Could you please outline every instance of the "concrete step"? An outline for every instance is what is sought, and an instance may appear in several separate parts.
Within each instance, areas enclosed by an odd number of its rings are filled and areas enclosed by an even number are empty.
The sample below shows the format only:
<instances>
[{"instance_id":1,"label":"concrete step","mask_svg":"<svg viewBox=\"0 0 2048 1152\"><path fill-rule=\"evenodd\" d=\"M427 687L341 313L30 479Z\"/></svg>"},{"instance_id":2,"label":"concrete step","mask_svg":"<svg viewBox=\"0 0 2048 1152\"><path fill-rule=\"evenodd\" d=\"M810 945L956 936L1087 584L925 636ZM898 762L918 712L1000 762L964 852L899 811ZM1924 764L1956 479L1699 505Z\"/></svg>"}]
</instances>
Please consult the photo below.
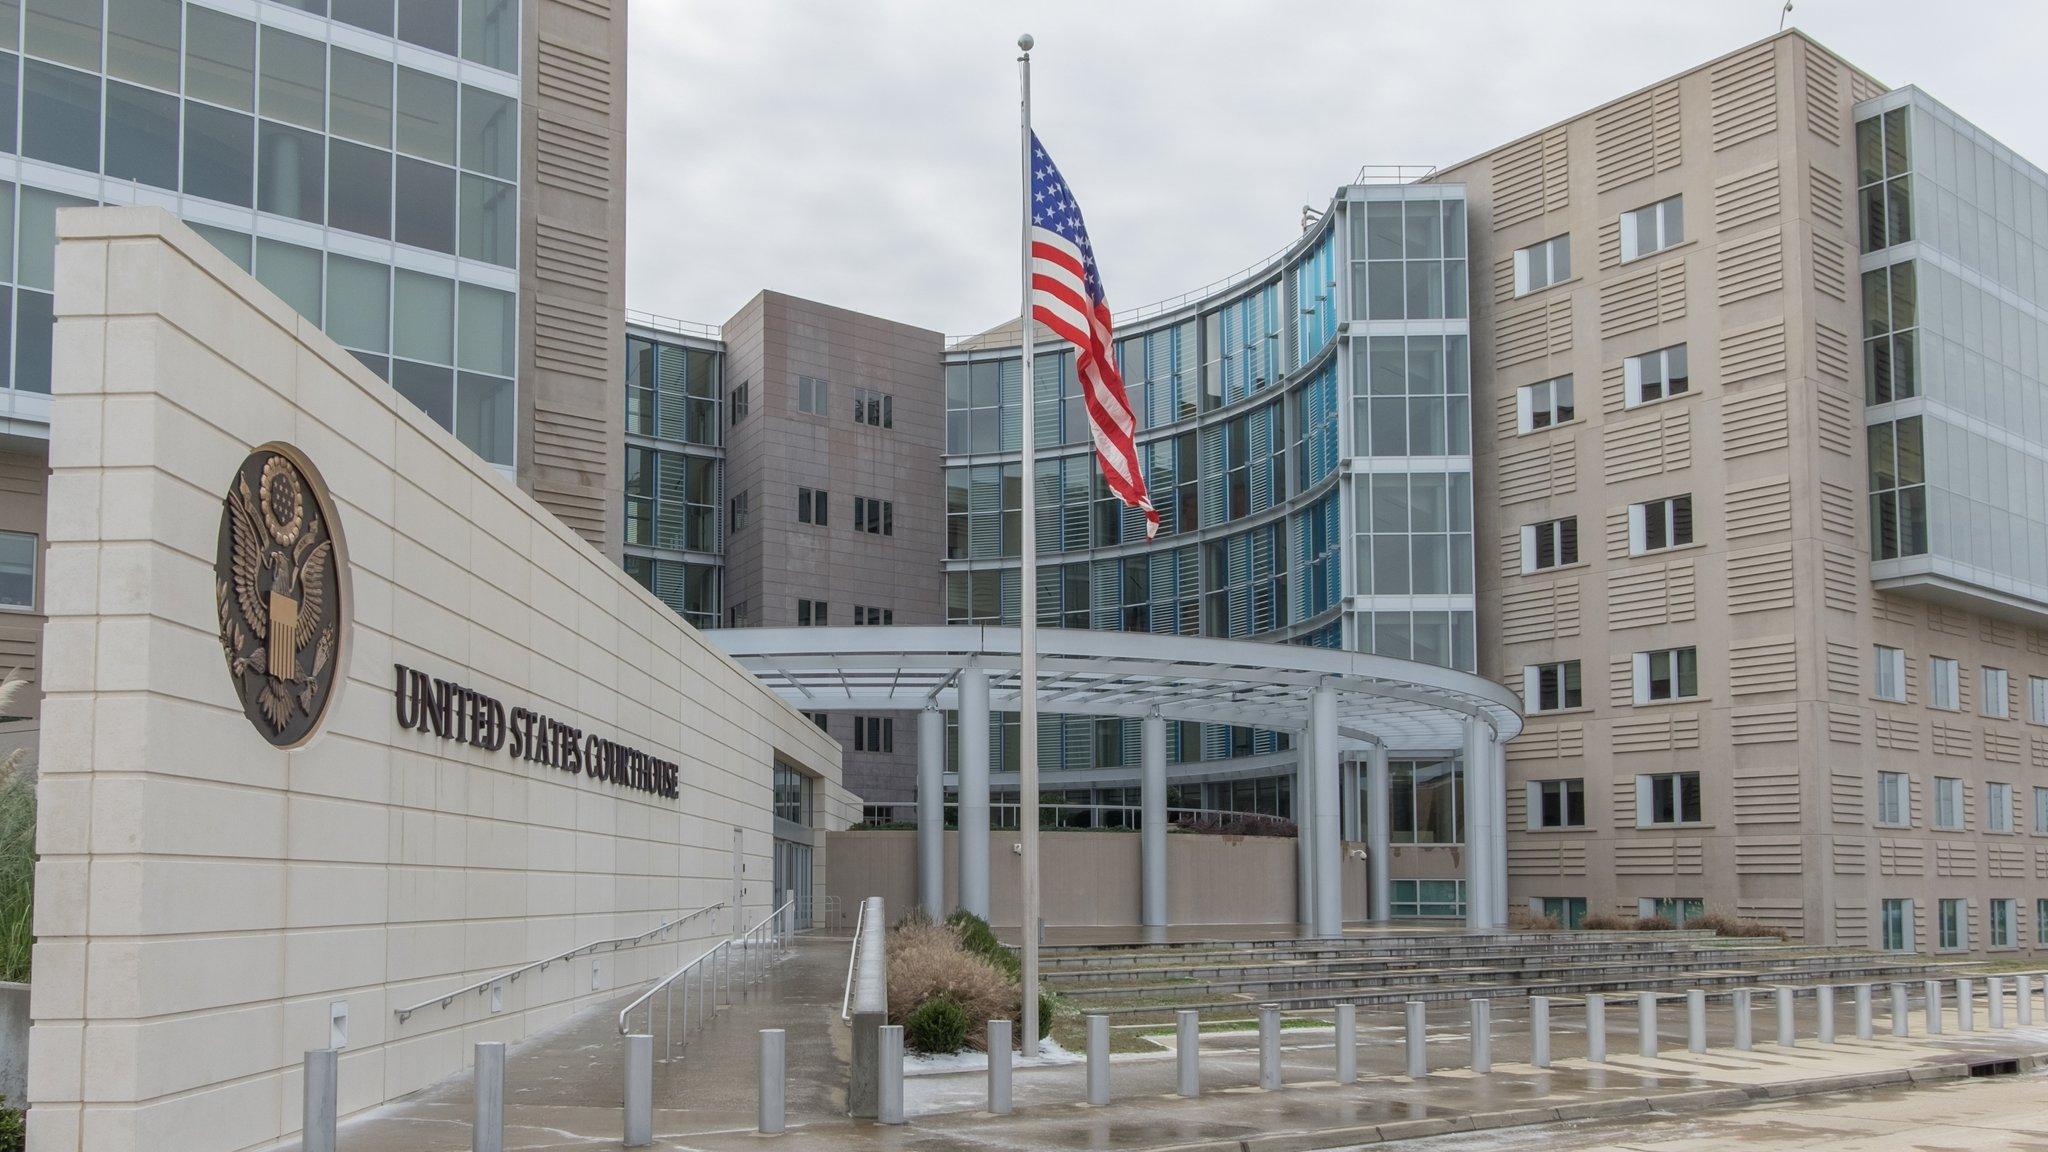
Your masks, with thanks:
<instances>
[{"instance_id":1,"label":"concrete step","mask_svg":"<svg viewBox=\"0 0 2048 1152\"><path fill-rule=\"evenodd\" d=\"M1060 992L1090 988L1140 989L1182 987L1195 984L1221 988L1259 986L1286 980L1315 980L1361 984L1394 980L1422 984L1478 978L1533 981L1587 970L1585 965L1531 960L1510 963L1392 966L1339 962L1223 965L1046 973L1046 984ZM1828 972L1869 965L1874 960L1828 956L1745 959L1726 957L1681 959L1647 958L1612 960L1598 967L1603 974L1640 977L1667 976L1674 979L1695 971ZM1879 962L1892 963L1893 959L1878 957Z\"/></svg>"},{"instance_id":2,"label":"concrete step","mask_svg":"<svg viewBox=\"0 0 2048 1152\"><path fill-rule=\"evenodd\" d=\"M1077 956L1041 957L1044 972L1100 971L1215 966L1249 963L1319 963L1348 962L1409 967L1443 964L1502 962L1522 960L1579 963L1595 958L1603 962L1619 957L1680 956L1690 958L1733 955L1831 954L1834 950L1769 940L1757 943L1717 944L1694 940L1643 943L1632 941L1594 948L1516 947L1493 944L1482 947L1435 947L1389 952L1368 952L1340 946L1297 946L1281 948L1223 948L1198 951L1126 952L1086 957Z\"/></svg>"}]
</instances>

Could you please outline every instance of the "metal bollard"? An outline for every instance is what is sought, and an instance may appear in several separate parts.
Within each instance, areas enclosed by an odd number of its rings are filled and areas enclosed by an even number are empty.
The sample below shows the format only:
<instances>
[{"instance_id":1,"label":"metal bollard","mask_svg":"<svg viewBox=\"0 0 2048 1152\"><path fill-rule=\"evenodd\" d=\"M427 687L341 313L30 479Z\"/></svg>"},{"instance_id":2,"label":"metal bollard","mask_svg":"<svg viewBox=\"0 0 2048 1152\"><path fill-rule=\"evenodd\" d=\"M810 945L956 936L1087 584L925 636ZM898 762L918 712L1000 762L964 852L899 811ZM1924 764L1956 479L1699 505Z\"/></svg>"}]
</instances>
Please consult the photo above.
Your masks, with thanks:
<instances>
[{"instance_id":1,"label":"metal bollard","mask_svg":"<svg viewBox=\"0 0 2048 1152\"><path fill-rule=\"evenodd\" d=\"M1357 1078L1356 1025L1356 1005L1346 1003L1334 1006L1335 1062L1336 1079L1339 1084L1353 1084Z\"/></svg>"},{"instance_id":2,"label":"metal bollard","mask_svg":"<svg viewBox=\"0 0 2048 1152\"><path fill-rule=\"evenodd\" d=\"M503 1152L505 1045L500 1042L477 1042L474 1049L472 1152Z\"/></svg>"},{"instance_id":3,"label":"metal bollard","mask_svg":"<svg viewBox=\"0 0 2048 1152\"><path fill-rule=\"evenodd\" d=\"M2004 1002L2005 982L2002 977L1992 976L1987 979L1987 994L1989 1005L1989 1027L1995 1030L2002 1030L2005 1026L2005 1006Z\"/></svg>"},{"instance_id":4,"label":"metal bollard","mask_svg":"<svg viewBox=\"0 0 2048 1152\"><path fill-rule=\"evenodd\" d=\"M1646 1058L1656 1058L1659 1051L1657 1008L1657 995L1653 992L1640 992L1637 997L1638 1005L1638 1018L1639 1056Z\"/></svg>"},{"instance_id":5,"label":"metal bollard","mask_svg":"<svg viewBox=\"0 0 2048 1152\"><path fill-rule=\"evenodd\" d=\"M1259 1053L1258 1060L1260 1089L1271 1091L1282 1087L1282 1074L1280 1054L1280 1043L1279 1010L1276 1004L1264 1004L1259 1007L1258 1024Z\"/></svg>"},{"instance_id":6,"label":"metal bollard","mask_svg":"<svg viewBox=\"0 0 2048 1152\"><path fill-rule=\"evenodd\" d=\"M1688 990L1686 995L1687 1013L1687 1043L1688 1051L1694 1053L1704 1053L1707 1046L1706 1038L1707 1034L1705 1012L1705 991L1700 989Z\"/></svg>"},{"instance_id":7,"label":"metal bollard","mask_svg":"<svg viewBox=\"0 0 2048 1152\"><path fill-rule=\"evenodd\" d=\"M1586 998L1587 1036L1587 1060L1593 1063L1602 1063L1606 1061L1605 1008L1604 996L1590 993Z\"/></svg>"},{"instance_id":8,"label":"metal bollard","mask_svg":"<svg viewBox=\"0 0 2048 1152\"><path fill-rule=\"evenodd\" d=\"M784 1131L786 1115L785 1031L781 1029L760 1029L760 1082L757 1115L757 1131L763 1134L778 1134Z\"/></svg>"},{"instance_id":9,"label":"metal bollard","mask_svg":"<svg viewBox=\"0 0 2048 1152\"><path fill-rule=\"evenodd\" d=\"M626 1049L623 1109L624 1147L646 1147L652 1143L652 1120L651 1116L653 1059L652 1036L648 1034L635 1034L625 1037Z\"/></svg>"},{"instance_id":10,"label":"metal bollard","mask_svg":"<svg viewBox=\"0 0 2048 1152\"><path fill-rule=\"evenodd\" d=\"M887 1125L900 1125L905 1123L904 1100L904 1031L901 1025L884 1025L877 1030L880 1074L877 1095L877 1122Z\"/></svg>"},{"instance_id":11,"label":"metal bollard","mask_svg":"<svg viewBox=\"0 0 2048 1152\"><path fill-rule=\"evenodd\" d=\"M1855 1027L1857 1040L1870 1040L1873 1034L1872 1011L1872 1001L1873 989L1871 984L1857 984L1854 990Z\"/></svg>"},{"instance_id":12,"label":"metal bollard","mask_svg":"<svg viewBox=\"0 0 2048 1152\"><path fill-rule=\"evenodd\" d=\"M1942 987L1939 980L1926 980L1924 990L1924 1005L1926 1021L1926 1032L1930 1035L1941 1035L1943 1030Z\"/></svg>"},{"instance_id":13,"label":"metal bollard","mask_svg":"<svg viewBox=\"0 0 2048 1152\"><path fill-rule=\"evenodd\" d=\"M1834 1020L1835 990L1833 986L1823 985L1815 987L1817 1010L1817 1031L1818 1041L1824 1045L1832 1045L1836 1040Z\"/></svg>"},{"instance_id":14,"label":"metal bollard","mask_svg":"<svg viewBox=\"0 0 2048 1152\"><path fill-rule=\"evenodd\" d=\"M1419 1078L1428 1074L1428 1063L1426 1047L1426 1009L1423 1001L1411 1000L1406 1003L1405 1035L1407 1066L1407 1074L1412 1078Z\"/></svg>"},{"instance_id":15,"label":"metal bollard","mask_svg":"<svg viewBox=\"0 0 2048 1152\"><path fill-rule=\"evenodd\" d=\"M1471 1070L1478 1074L1491 1073L1490 1001L1482 997L1469 1000L1471 1043Z\"/></svg>"},{"instance_id":16,"label":"metal bollard","mask_svg":"<svg viewBox=\"0 0 2048 1152\"><path fill-rule=\"evenodd\" d=\"M1549 1068L1551 1064L1550 1025L1550 1002L1548 997L1538 996L1530 998L1532 1041L1532 1064L1539 1068Z\"/></svg>"},{"instance_id":17,"label":"metal bollard","mask_svg":"<svg viewBox=\"0 0 2048 1152\"><path fill-rule=\"evenodd\" d=\"M2022 973L2014 976L2017 1006L2017 1022L2020 1027L2031 1026L2033 1019L2032 984L2030 975Z\"/></svg>"},{"instance_id":18,"label":"metal bollard","mask_svg":"<svg viewBox=\"0 0 2048 1152\"><path fill-rule=\"evenodd\" d=\"M1086 1060L1087 1102L1092 1105L1107 1105L1109 1100L1109 1017L1098 1013L1087 1016Z\"/></svg>"},{"instance_id":19,"label":"metal bollard","mask_svg":"<svg viewBox=\"0 0 2048 1152\"><path fill-rule=\"evenodd\" d=\"M1196 1098L1200 1092L1199 1049L1199 1014L1197 1010L1188 1009L1177 1011L1177 1041L1176 1045L1178 1094L1185 1098Z\"/></svg>"},{"instance_id":20,"label":"metal bollard","mask_svg":"<svg viewBox=\"0 0 2048 1152\"><path fill-rule=\"evenodd\" d=\"M1902 982L1895 982L1890 985L1891 1003L1891 1033L1895 1036L1904 1037L1910 1034L1909 994L1907 985Z\"/></svg>"},{"instance_id":21,"label":"metal bollard","mask_svg":"<svg viewBox=\"0 0 2048 1152\"><path fill-rule=\"evenodd\" d=\"M1734 1044L1736 1051L1751 1051L1753 1047L1753 997L1751 989L1738 989L1733 992Z\"/></svg>"},{"instance_id":22,"label":"metal bollard","mask_svg":"<svg viewBox=\"0 0 2048 1152\"><path fill-rule=\"evenodd\" d=\"M988 1111L995 1115L1009 1115L1012 1111L1012 1021L992 1019L988 1021L986 1048L988 1059Z\"/></svg>"},{"instance_id":23,"label":"metal bollard","mask_svg":"<svg viewBox=\"0 0 2048 1152\"><path fill-rule=\"evenodd\" d=\"M1973 1031L1975 1026L1974 1001L1974 982L1968 978L1958 978L1956 982L1958 1026L1960 1031L1967 1032Z\"/></svg>"},{"instance_id":24,"label":"metal bollard","mask_svg":"<svg viewBox=\"0 0 2048 1152\"><path fill-rule=\"evenodd\" d=\"M307 1051L304 1056L303 1117L302 1145L305 1152L334 1152L336 1145L336 1125L338 1102L338 1052L334 1048Z\"/></svg>"},{"instance_id":25,"label":"metal bollard","mask_svg":"<svg viewBox=\"0 0 2048 1152\"><path fill-rule=\"evenodd\" d=\"M1792 1047L1796 1045L1795 1019L1795 1005L1796 989L1788 986L1778 986L1775 990L1777 1021L1777 1044L1783 1047Z\"/></svg>"}]
</instances>

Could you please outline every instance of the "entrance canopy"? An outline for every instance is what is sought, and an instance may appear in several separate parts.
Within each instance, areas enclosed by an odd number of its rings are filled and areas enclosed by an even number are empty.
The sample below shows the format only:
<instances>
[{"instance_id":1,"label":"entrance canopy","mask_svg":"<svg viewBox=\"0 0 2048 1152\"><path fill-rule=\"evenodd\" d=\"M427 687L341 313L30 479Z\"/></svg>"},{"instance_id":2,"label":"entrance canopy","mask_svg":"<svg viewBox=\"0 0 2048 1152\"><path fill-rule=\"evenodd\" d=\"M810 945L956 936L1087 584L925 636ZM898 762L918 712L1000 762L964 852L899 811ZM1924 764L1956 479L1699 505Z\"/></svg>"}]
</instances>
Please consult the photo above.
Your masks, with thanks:
<instances>
[{"instance_id":1,"label":"entrance canopy","mask_svg":"<svg viewBox=\"0 0 2048 1152\"><path fill-rule=\"evenodd\" d=\"M1522 729L1518 696L1501 685L1472 674L1410 661L1346 651L1261 642L1123 632L1040 628L1038 635L1038 703L1044 713L1140 717L1156 712L1166 719L1298 731L1310 725L1310 695L1320 687L1336 691L1338 734L1347 747L1381 744L1393 753L1439 753L1463 747L1467 718L1479 717L1503 743ZM713 629L704 635L791 704L808 711L882 711L956 708L956 681L963 668L978 667L988 675L991 707L1014 712L1019 694L1019 630L1012 628L975 626L744 629Z\"/></svg>"}]
</instances>

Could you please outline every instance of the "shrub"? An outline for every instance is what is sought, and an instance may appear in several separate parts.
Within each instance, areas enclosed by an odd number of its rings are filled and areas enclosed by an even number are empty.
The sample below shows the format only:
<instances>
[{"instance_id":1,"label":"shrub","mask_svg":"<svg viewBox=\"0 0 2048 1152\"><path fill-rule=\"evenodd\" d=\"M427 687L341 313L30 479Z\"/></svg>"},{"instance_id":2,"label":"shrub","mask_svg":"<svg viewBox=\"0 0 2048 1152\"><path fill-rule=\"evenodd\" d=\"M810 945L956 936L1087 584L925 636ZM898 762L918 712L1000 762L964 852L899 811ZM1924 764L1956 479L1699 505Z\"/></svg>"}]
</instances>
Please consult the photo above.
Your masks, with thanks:
<instances>
[{"instance_id":1,"label":"shrub","mask_svg":"<svg viewBox=\"0 0 2048 1152\"><path fill-rule=\"evenodd\" d=\"M949 996L963 1011L968 1021L966 1042L970 1047L984 1043L986 1021L993 1018L1007 1018L1018 1009L1017 984L987 959L969 952L953 928L925 922L904 924L891 932L889 940L888 1010L891 1022L907 1025L910 1014L931 999Z\"/></svg>"},{"instance_id":2,"label":"shrub","mask_svg":"<svg viewBox=\"0 0 2048 1152\"><path fill-rule=\"evenodd\" d=\"M952 995L940 994L924 1001L906 1015L903 1021L905 1047L911 1051L930 1054L954 1053L966 1047L972 1023L965 1008Z\"/></svg>"},{"instance_id":3,"label":"shrub","mask_svg":"<svg viewBox=\"0 0 2048 1152\"><path fill-rule=\"evenodd\" d=\"M1636 917L1600 913L1585 916L1581 922L1581 929L1592 931L1629 931L1637 928L1637 921Z\"/></svg>"},{"instance_id":4,"label":"shrub","mask_svg":"<svg viewBox=\"0 0 2048 1152\"><path fill-rule=\"evenodd\" d=\"M1043 1040L1050 1034L1052 1022L1056 1009L1056 1001L1049 992L1041 991L1038 998L1038 1025L1039 1039Z\"/></svg>"},{"instance_id":5,"label":"shrub","mask_svg":"<svg viewBox=\"0 0 2048 1152\"><path fill-rule=\"evenodd\" d=\"M986 921L965 909L955 911L945 922L958 936L961 944L968 953L985 959L1013 979L1021 978L1021 958L999 941Z\"/></svg>"},{"instance_id":6,"label":"shrub","mask_svg":"<svg viewBox=\"0 0 2048 1152\"><path fill-rule=\"evenodd\" d=\"M23 1152L25 1145L25 1115L23 1111L10 1106L0 1105L0 1152Z\"/></svg>"},{"instance_id":7,"label":"shrub","mask_svg":"<svg viewBox=\"0 0 2048 1152\"><path fill-rule=\"evenodd\" d=\"M1691 921L1687 927L1711 929L1718 937L1741 938L1768 938L1782 940L1788 939L1786 930L1720 913L1709 913Z\"/></svg>"},{"instance_id":8,"label":"shrub","mask_svg":"<svg viewBox=\"0 0 2048 1152\"><path fill-rule=\"evenodd\" d=\"M1524 909L1510 909L1508 925L1511 930L1536 931L1558 931L1561 926L1558 920L1554 917L1530 912Z\"/></svg>"},{"instance_id":9,"label":"shrub","mask_svg":"<svg viewBox=\"0 0 2048 1152\"><path fill-rule=\"evenodd\" d=\"M1670 931L1674 929L1674 924L1668 918L1653 916L1637 918L1633 925L1634 929L1640 931Z\"/></svg>"}]
</instances>

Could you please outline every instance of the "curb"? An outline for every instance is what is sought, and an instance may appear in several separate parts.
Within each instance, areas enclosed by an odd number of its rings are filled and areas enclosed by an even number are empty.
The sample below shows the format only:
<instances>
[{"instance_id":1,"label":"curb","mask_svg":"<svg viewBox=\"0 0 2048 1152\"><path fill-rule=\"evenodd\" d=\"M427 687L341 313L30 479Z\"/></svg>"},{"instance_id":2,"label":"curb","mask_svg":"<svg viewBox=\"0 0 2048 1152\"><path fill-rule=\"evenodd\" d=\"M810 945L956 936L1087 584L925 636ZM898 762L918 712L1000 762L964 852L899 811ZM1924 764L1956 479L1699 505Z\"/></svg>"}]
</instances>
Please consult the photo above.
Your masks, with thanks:
<instances>
[{"instance_id":1,"label":"curb","mask_svg":"<svg viewBox=\"0 0 2048 1152\"><path fill-rule=\"evenodd\" d=\"M1431 1118L1232 1139L1144 1146L1142 1152L1322 1152L1366 1144L1387 1143L1458 1133L1645 1114L1682 1114L1797 1098L1971 1078L1972 1063L1946 1062L1916 1067L1810 1079L1803 1081L1687 1091L1654 1096L1639 1096L1477 1113L1454 1117ZM2048 1052L2001 1058L2014 1061L2023 1072L2048 1068Z\"/></svg>"}]
</instances>

